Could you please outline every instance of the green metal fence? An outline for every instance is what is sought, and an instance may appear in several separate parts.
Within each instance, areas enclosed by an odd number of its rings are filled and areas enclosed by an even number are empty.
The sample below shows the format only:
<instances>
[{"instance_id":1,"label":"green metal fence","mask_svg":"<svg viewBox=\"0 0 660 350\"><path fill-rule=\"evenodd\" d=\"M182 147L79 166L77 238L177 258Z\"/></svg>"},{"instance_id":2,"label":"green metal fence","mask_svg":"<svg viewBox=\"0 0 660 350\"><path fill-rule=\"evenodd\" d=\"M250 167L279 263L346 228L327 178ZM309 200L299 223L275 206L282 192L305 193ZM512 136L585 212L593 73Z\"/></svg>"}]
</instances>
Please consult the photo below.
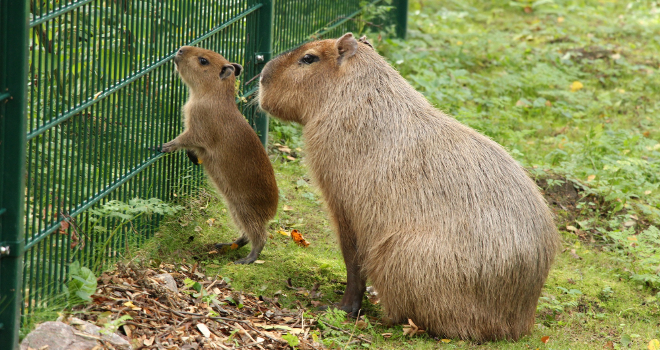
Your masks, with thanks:
<instances>
[{"instance_id":1,"label":"green metal fence","mask_svg":"<svg viewBox=\"0 0 660 350\"><path fill-rule=\"evenodd\" d=\"M182 153L164 156L147 148L172 139L181 131L180 108L186 97L182 84L175 74L170 60L181 45L197 45L220 52L231 61L241 63L244 69L240 85L241 102L251 98L257 87L257 76L265 63L274 55L314 38L335 37L346 31L355 31L360 28L360 15L366 4L381 1L217 0L30 0L0 0L0 213L0 349L11 349L17 345L20 316L46 306L54 296L61 294L69 263L78 260L84 266L99 267L117 258L129 241L138 244L152 235L158 223L157 214L115 235L98 228L115 226L113 219L91 222L89 209L114 199L126 202L133 198L158 198L168 201L178 196L191 195L199 183L201 170L191 166ZM268 129L268 119L259 113L254 104L241 103L241 109L265 143ZM404 36L407 1L394 0L397 34Z\"/></svg>"}]
</instances>

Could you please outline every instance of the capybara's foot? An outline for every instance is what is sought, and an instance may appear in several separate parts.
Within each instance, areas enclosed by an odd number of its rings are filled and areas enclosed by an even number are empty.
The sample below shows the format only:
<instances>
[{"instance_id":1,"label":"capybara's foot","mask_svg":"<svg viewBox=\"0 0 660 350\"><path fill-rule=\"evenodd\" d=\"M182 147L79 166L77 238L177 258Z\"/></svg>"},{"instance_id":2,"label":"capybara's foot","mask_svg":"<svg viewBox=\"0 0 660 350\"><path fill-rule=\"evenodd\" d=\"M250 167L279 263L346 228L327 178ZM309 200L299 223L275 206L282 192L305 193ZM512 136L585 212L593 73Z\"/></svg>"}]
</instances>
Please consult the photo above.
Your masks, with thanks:
<instances>
[{"instance_id":1,"label":"capybara's foot","mask_svg":"<svg viewBox=\"0 0 660 350\"><path fill-rule=\"evenodd\" d=\"M250 264L256 261L256 257L252 257L249 255L246 257L235 261L234 264Z\"/></svg>"}]
</instances>

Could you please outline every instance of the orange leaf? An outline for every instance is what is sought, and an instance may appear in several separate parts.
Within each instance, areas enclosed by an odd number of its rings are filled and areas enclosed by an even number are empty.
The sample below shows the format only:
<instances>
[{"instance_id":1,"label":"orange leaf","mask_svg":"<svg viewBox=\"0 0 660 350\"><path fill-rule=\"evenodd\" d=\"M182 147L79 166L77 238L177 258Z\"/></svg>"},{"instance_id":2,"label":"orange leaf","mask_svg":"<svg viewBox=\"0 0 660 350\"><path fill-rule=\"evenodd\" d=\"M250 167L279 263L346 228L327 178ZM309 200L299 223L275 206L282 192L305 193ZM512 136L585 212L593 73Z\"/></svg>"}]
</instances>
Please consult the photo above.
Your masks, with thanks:
<instances>
[{"instance_id":1,"label":"orange leaf","mask_svg":"<svg viewBox=\"0 0 660 350\"><path fill-rule=\"evenodd\" d=\"M541 340L544 344L548 342L550 337L548 336L543 336L541 339Z\"/></svg>"},{"instance_id":2,"label":"orange leaf","mask_svg":"<svg viewBox=\"0 0 660 350\"><path fill-rule=\"evenodd\" d=\"M230 249L235 250L239 248L239 247L236 243L232 243L232 246L231 244Z\"/></svg>"},{"instance_id":3,"label":"orange leaf","mask_svg":"<svg viewBox=\"0 0 660 350\"><path fill-rule=\"evenodd\" d=\"M303 247L305 247L309 246L309 243L307 242L299 231L294 229L294 230L291 231L291 236L295 243Z\"/></svg>"}]
</instances>

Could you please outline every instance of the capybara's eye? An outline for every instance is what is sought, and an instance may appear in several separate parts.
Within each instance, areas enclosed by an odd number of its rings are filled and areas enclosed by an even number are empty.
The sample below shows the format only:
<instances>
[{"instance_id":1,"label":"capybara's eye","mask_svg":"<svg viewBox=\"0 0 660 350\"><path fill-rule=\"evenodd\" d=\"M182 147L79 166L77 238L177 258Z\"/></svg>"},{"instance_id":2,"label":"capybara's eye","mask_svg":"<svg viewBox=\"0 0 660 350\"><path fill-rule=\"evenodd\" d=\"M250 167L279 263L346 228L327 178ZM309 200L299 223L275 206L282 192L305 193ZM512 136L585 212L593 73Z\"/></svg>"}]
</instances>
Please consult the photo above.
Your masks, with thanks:
<instances>
[{"instance_id":1,"label":"capybara's eye","mask_svg":"<svg viewBox=\"0 0 660 350\"><path fill-rule=\"evenodd\" d=\"M199 57L199 61L201 65L208 65L209 63L210 62L206 59L202 57Z\"/></svg>"},{"instance_id":2,"label":"capybara's eye","mask_svg":"<svg viewBox=\"0 0 660 350\"><path fill-rule=\"evenodd\" d=\"M299 61L306 64L311 64L315 62L320 61L320 58L317 56L311 54L307 54Z\"/></svg>"}]
</instances>

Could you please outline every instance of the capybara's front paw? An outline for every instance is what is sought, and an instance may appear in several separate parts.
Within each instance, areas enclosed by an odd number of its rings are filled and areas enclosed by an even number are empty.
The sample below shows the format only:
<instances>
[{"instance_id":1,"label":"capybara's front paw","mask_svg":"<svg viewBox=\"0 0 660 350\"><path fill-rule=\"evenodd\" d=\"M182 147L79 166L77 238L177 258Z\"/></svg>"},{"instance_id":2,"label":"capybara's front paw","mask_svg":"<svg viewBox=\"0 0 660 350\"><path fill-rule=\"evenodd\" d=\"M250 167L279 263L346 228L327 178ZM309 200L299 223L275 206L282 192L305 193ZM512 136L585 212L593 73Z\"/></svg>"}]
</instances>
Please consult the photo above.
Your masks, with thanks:
<instances>
[{"instance_id":1,"label":"capybara's front paw","mask_svg":"<svg viewBox=\"0 0 660 350\"><path fill-rule=\"evenodd\" d=\"M177 149L173 141L162 144L160 147L160 152L163 153L169 153L174 151Z\"/></svg>"}]
</instances>

